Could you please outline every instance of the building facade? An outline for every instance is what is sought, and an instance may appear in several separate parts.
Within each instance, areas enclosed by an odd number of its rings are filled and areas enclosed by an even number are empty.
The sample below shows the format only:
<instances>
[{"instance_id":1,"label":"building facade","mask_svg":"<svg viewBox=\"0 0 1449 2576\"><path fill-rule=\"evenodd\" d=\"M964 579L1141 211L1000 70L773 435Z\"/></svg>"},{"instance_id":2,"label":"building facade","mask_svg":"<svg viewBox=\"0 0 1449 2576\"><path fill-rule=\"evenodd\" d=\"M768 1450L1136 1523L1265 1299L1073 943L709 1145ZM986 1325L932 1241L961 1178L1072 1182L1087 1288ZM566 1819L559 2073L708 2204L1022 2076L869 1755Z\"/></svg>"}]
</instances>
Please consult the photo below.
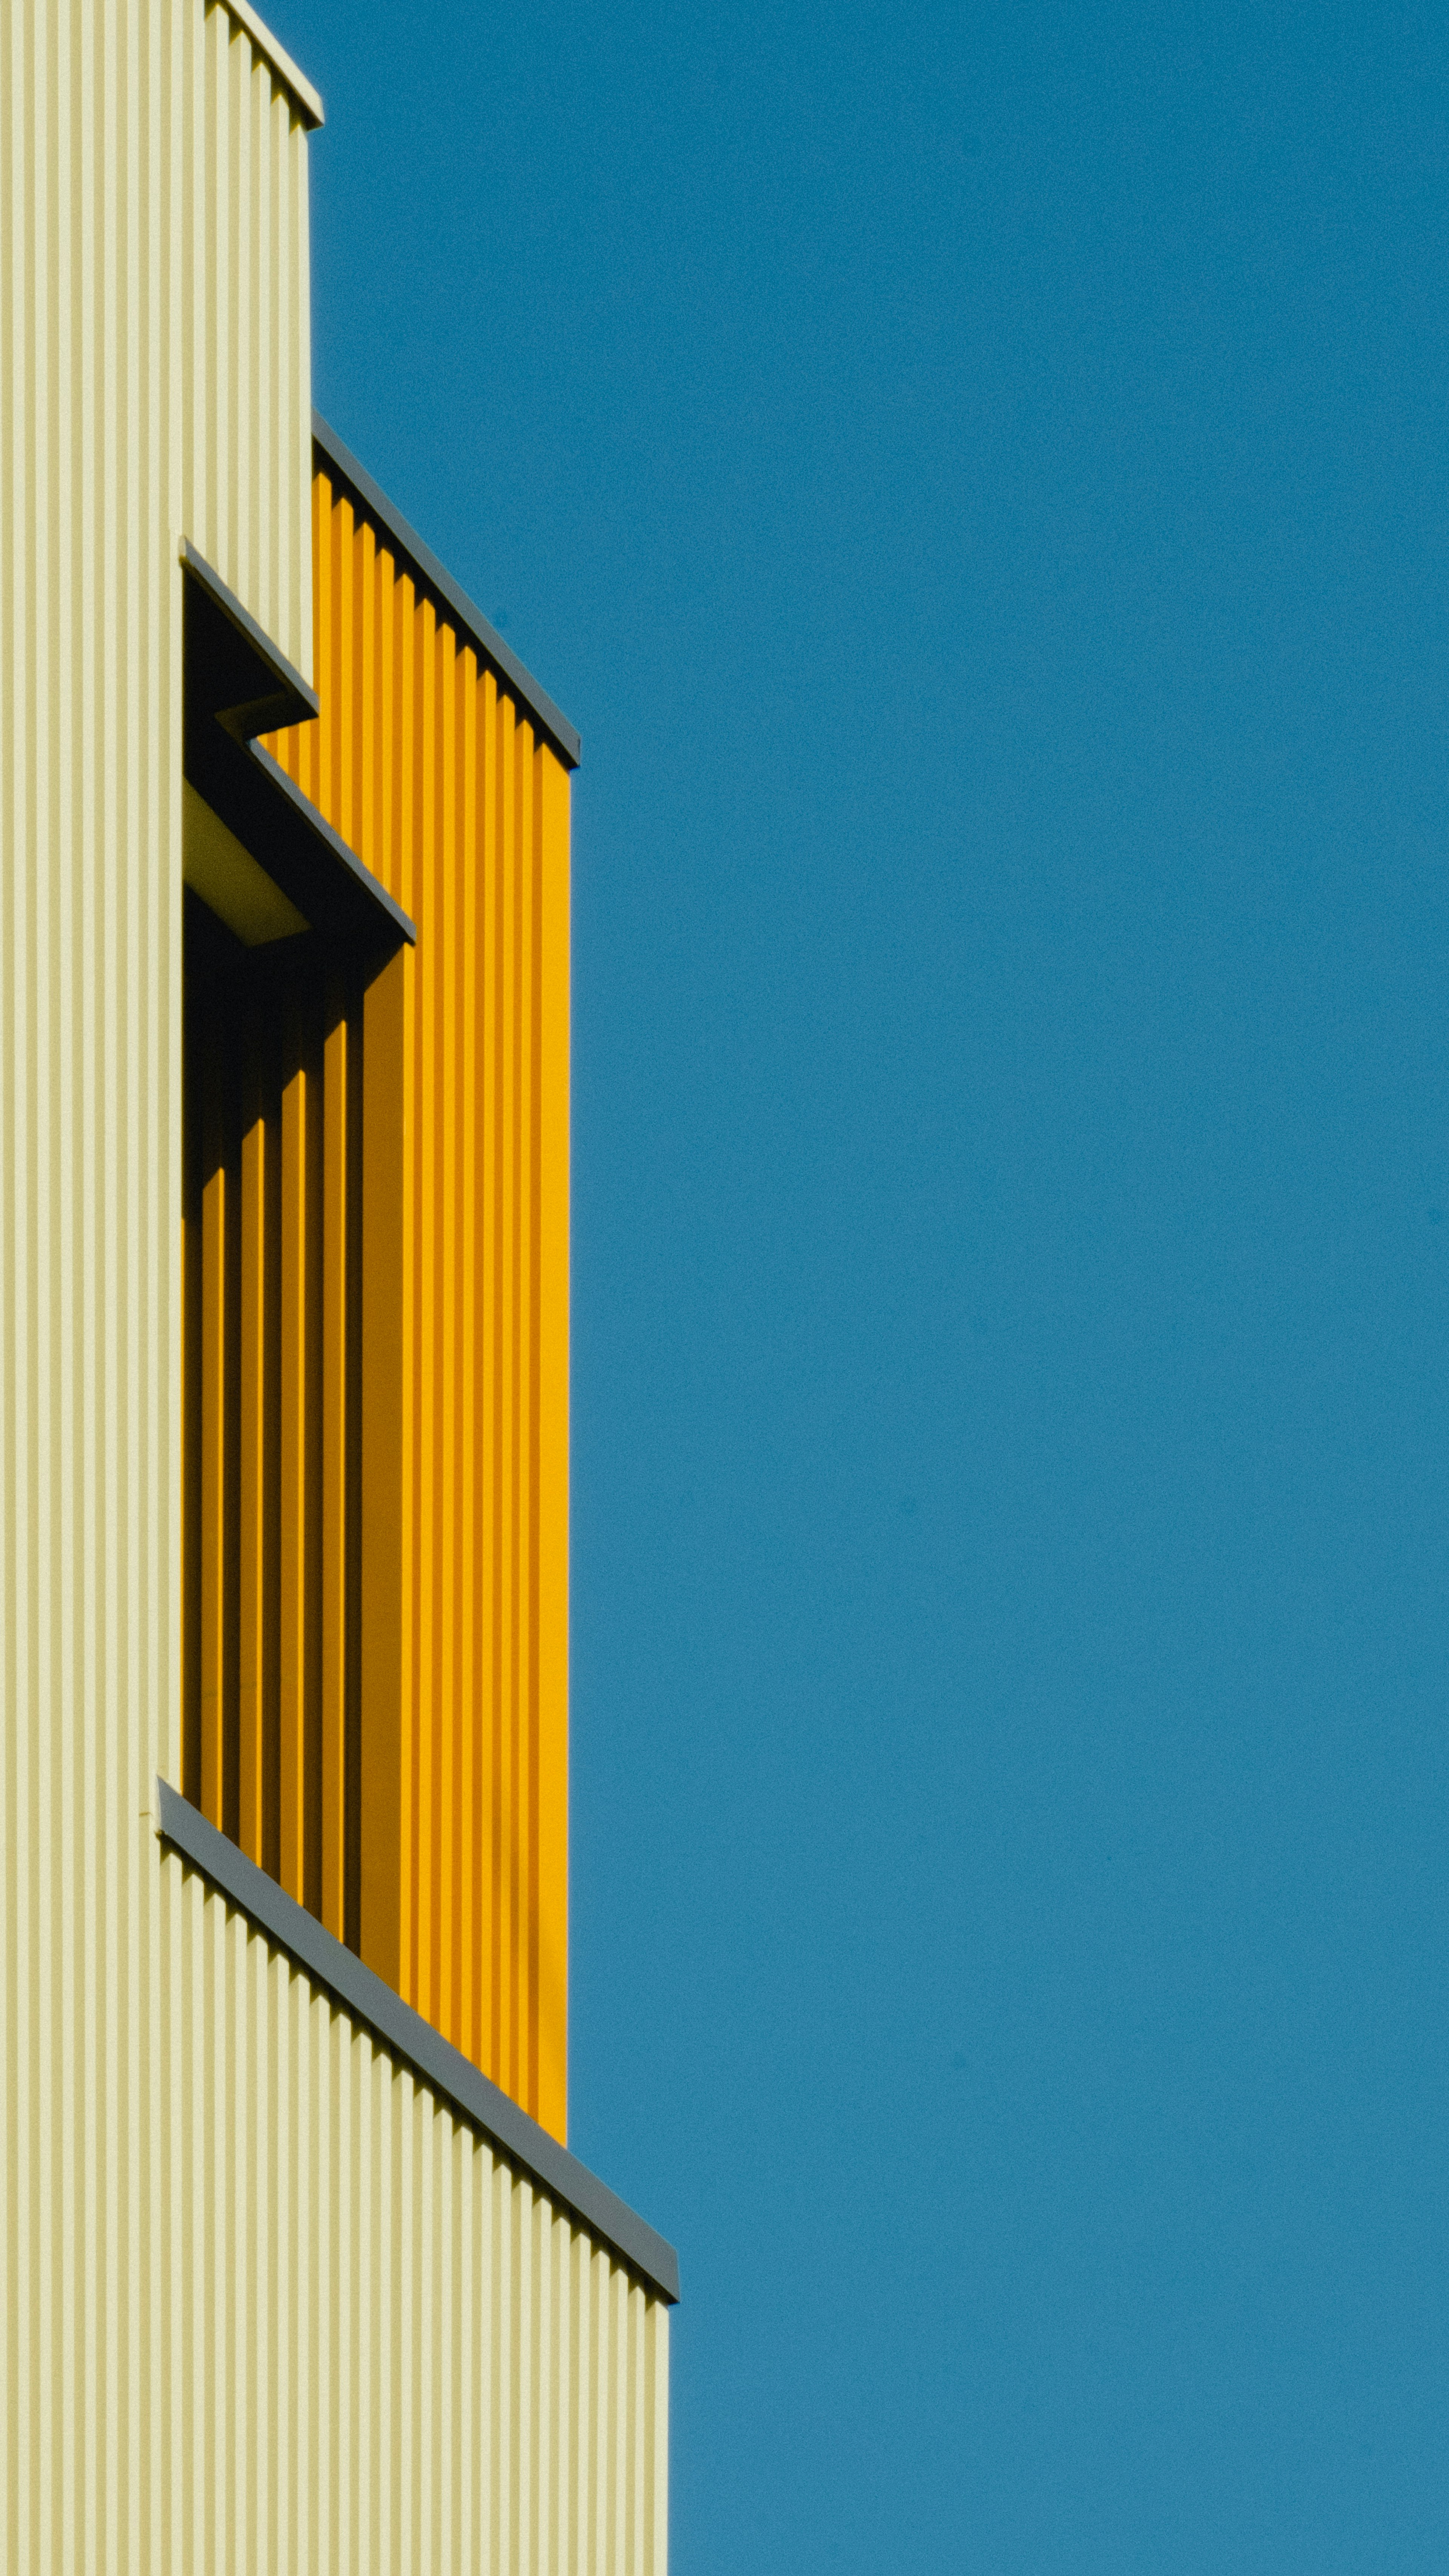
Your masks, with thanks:
<instances>
[{"instance_id":1,"label":"building facade","mask_svg":"<svg viewBox=\"0 0 1449 2576\"><path fill-rule=\"evenodd\" d=\"M672 2250L567 2152L568 836L573 730L311 407L307 158L321 103L244 0L0 0L0 684L5 746L0 1015L0 1691L0 2059L5 2071L0 2279L0 2559L8 2569L664 2570Z\"/></svg>"}]
</instances>

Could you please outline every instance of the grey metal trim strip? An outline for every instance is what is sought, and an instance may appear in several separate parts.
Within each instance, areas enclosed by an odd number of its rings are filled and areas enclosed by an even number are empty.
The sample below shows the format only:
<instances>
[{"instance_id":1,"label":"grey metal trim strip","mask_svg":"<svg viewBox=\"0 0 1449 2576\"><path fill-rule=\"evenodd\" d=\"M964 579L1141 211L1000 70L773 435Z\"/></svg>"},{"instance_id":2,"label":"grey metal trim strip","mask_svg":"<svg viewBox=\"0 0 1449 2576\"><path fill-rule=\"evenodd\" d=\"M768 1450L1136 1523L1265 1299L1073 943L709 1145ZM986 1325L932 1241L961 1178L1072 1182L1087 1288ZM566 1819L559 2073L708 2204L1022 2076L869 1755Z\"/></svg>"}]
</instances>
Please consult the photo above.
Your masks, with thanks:
<instances>
[{"instance_id":1,"label":"grey metal trim strip","mask_svg":"<svg viewBox=\"0 0 1449 2576\"><path fill-rule=\"evenodd\" d=\"M508 646L320 414L313 409L313 443L386 530L398 551L405 556L425 587L458 623L467 637L510 686L550 738L569 770L580 765L581 737Z\"/></svg>"},{"instance_id":2,"label":"grey metal trim strip","mask_svg":"<svg viewBox=\"0 0 1449 2576\"><path fill-rule=\"evenodd\" d=\"M344 867L377 907L392 921L406 943L416 945L416 926L388 890L342 838L263 744L253 740L246 744L247 754L278 792L284 795L306 828L328 848L339 866Z\"/></svg>"},{"instance_id":3,"label":"grey metal trim strip","mask_svg":"<svg viewBox=\"0 0 1449 2576\"><path fill-rule=\"evenodd\" d=\"M278 683L278 690L297 702L294 713L266 714L262 729L269 731L319 717L320 701L312 686L281 652L270 637L188 538L182 538L179 550L181 563L240 633Z\"/></svg>"},{"instance_id":4,"label":"grey metal trim strip","mask_svg":"<svg viewBox=\"0 0 1449 2576\"><path fill-rule=\"evenodd\" d=\"M652 2291L670 2305L680 2298L677 2252L584 2166L507 2097L165 1780L157 1777L157 1828L161 1838L173 1845L278 1947L499 2148L508 2161L574 2217Z\"/></svg>"}]
</instances>

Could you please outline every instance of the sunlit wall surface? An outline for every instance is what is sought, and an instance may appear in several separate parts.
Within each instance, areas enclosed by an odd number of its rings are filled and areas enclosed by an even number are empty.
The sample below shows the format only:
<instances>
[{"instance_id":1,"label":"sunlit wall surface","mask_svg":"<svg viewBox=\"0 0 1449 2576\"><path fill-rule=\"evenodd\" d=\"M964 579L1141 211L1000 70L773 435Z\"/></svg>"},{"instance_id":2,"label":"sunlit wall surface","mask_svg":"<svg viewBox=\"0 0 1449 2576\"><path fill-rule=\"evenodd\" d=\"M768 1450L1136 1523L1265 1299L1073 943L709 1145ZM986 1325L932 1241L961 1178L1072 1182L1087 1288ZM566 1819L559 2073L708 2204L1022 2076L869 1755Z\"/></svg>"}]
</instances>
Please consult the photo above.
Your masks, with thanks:
<instances>
[{"instance_id":1,"label":"sunlit wall surface","mask_svg":"<svg viewBox=\"0 0 1449 2576\"><path fill-rule=\"evenodd\" d=\"M564 2135L567 1914L568 776L562 758L323 456L314 485L318 718L277 740L283 764L417 924L417 946L400 949L367 997L362 1053L364 1377L358 1939L362 1955L556 2136Z\"/></svg>"},{"instance_id":2,"label":"sunlit wall surface","mask_svg":"<svg viewBox=\"0 0 1449 2576\"><path fill-rule=\"evenodd\" d=\"M182 715L184 538L303 676L314 659L306 155L316 102L247 10L188 0L11 0L0 16L0 264L4 378L0 505L0 685L5 747L0 1024L0 1689L0 2046L5 2074L0 2282L0 2561L16 2569L663 2567L666 2304L158 1837L156 1777L184 1780L184 1488ZM475 757L497 855L485 891L448 878L449 847L371 844L371 864L412 870L419 939L362 1036L362 1086L396 1065L403 1231L375 1251L409 1331L379 1409L405 1470L398 1528L382 1530L375 1614L393 1660L361 1744L395 1765L399 1821L377 1867L358 1854L358 1930L399 1984L562 2128L562 1881L546 1883L546 1818L563 1813L562 1518L563 1370L565 781L466 654L432 641L443 769ZM346 1809L311 1832L304 1769L283 1801L280 1772L251 1789L260 1856L347 1934ZM327 1059L316 1099L277 1107L278 1276L308 1278L307 1226L326 1219ZM440 1824L469 1759L509 1876L497 1903ZM298 1369L329 1350L325 1310L297 1339L275 1439L316 1460ZM492 901L504 914L475 964L428 932ZM513 1083L502 1137L463 1072L474 1046ZM295 1520L291 1640L305 1671L306 1512ZM483 1322L466 1318L463 1226L482 1242ZM507 1673L505 1752L478 1675ZM487 1385L449 1406L443 1372L471 1365ZM470 1632L449 1607L486 1567ZM486 1175L472 1200L456 1175L469 1150Z\"/></svg>"}]
</instances>

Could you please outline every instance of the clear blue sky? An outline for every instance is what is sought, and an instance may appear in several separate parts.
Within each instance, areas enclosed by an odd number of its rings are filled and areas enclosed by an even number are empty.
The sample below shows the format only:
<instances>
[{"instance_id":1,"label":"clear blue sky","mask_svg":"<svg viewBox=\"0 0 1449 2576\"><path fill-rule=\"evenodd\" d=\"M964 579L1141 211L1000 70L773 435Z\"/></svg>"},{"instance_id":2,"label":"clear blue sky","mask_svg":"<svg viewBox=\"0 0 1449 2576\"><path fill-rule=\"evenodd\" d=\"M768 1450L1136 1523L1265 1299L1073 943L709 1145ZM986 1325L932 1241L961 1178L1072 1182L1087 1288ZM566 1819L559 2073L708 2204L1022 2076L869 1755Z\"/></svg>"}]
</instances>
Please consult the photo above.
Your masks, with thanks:
<instances>
[{"instance_id":1,"label":"clear blue sky","mask_svg":"<svg viewBox=\"0 0 1449 2576\"><path fill-rule=\"evenodd\" d=\"M1449 794L1449 24L1442 9L1336 5L557 7L266 0L329 108L313 157L319 403L583 731L576 791L572 2123L577 2150L679 2243L673 2526L675 2576L959 2569L987 2576L1430 2576L1449 2566L1449 1947Z\"/></svg>"}]
</instances>

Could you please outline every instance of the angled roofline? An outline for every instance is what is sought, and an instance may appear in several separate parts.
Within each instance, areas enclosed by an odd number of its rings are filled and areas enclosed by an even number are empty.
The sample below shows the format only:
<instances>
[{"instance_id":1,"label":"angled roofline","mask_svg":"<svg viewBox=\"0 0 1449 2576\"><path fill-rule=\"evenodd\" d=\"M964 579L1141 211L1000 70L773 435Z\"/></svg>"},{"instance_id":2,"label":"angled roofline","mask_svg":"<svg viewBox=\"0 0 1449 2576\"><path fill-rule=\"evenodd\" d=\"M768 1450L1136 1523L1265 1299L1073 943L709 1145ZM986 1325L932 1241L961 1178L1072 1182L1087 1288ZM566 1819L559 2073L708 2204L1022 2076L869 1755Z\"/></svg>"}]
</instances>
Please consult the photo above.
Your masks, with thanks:
<instances>
[{"instance_id":1,"label":"angled roofline","mask_svg":"<svg viewBox=\"0 0 1449 2576\"><path fill-rule=\"evenodd\" d=\"M473 2126L485 2134L509 2163L559 2207L571 2213L594 2241L608 2248L650 2293L673 2305L679 2298L678 2258L674 2248L494 2084L164 1779L157 1777L154 1823L160 1839L170 1844L285 1954Z\"/></svg>"},{"instance_id":2,"label":"angled roofline","mask_svg":"<svg viewBox=\"0 0 1449 2576\"><path fill-rule=\"evenodd\" d=\"M363 504L368 515L386 534L395 552L406 561L420 588L433 598L534 719L570 771L579 765L582 747L579 734L504 641L315 407L312 416L314 445L333 472Z\"/></svg>"},{"instance_id":3,"label":"angled roofline","mask_svg":"<svg viewBox=\"0 0 1449 2576\"><path fill-rule=\"evenodd\" d=\"M416 942L415 924L384 886L256 737L317 718L318 695L189 539L182 536L178 553L187 584L183 624L186 673L182 765L188 781L273 882L279 884L307 925L367 950ZM203 628L192 613L204 604L213 638L230 630L234 648L223 671L206 658Z\"/></svg>"},{"instance_id":4,"label":"angled roofline","mask_svg":"<svg viewBox=\"0 0 1449 2576\"><path fill-rule=\"evenodd\" d=\"M291 97L306 127L314 131L324 124L322 97L267 27L249 0L224 0L229 13L247 32Z\"/></svg>"},{"instance_id":5,"label":"angled roofline","mask_svg":"<svg viewBox=\"0 0 1449 2576\"><path fill-rule=\"evenodd\" d=\"M179 544L179 560L242 639L274 691L274 701L243 730L245 738L317 719L321 703L314 688L289 660L190 539L183 535Z\"/></svg>"}]
</instances>

